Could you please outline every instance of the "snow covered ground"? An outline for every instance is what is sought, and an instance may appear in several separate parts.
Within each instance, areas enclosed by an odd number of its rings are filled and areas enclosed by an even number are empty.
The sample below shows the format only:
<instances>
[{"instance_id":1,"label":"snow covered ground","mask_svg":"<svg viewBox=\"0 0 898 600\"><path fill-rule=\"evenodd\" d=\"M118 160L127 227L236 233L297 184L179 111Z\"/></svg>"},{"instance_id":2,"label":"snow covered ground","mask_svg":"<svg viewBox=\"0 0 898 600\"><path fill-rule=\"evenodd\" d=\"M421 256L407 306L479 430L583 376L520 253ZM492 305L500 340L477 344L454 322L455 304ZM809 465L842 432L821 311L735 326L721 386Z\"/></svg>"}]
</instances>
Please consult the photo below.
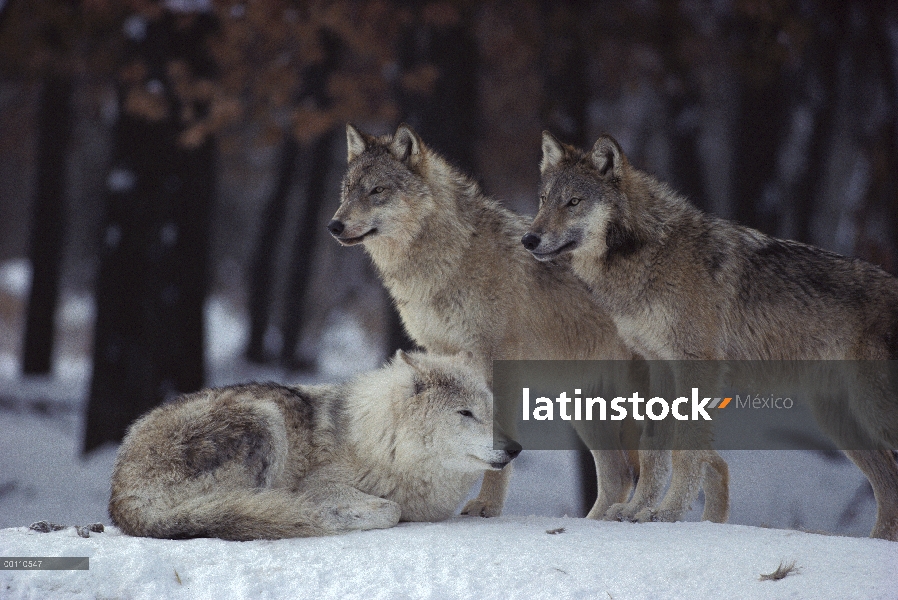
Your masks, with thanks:
<instances>
[{"instance_id":1,"label":"snow covered ground","mask_svg":"<svg viewBox=\"0 0 898 600\"><path fill-rule=\"evenodd\" d=\"M898 594L898 549L890 542L710 523L642 524L614 523L539 516L484 519L462 516L443 523L406 523L392 529L354 533L337 537L270 541L232 542L210 539L178 541L130 538L111 528L84 540L71 529L42 535L24 528L0 530L0 556L88 556L91 564L87 571L0 571L0 595L11 600L30 598L475 598L591 598L600 599L723 598L894 599ZM783 561L795 564L796 571L779 580L761 580L761 574L771 574Z\"/></svg>"}]
</instances>

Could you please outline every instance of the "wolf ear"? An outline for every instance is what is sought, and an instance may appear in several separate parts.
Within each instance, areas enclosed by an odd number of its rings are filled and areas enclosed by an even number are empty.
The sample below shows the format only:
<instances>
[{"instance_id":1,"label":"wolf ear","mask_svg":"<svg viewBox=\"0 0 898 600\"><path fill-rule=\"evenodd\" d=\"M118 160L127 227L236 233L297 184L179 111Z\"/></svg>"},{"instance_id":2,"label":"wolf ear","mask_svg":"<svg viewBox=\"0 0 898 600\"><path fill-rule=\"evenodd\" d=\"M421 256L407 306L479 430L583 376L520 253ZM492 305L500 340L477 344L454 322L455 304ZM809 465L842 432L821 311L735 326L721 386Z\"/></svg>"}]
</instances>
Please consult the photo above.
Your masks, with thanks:
<instances>
[{"instance_id":1,"label":"wolf ear","mask_svg":"<svg viewBox=\"0 0 898 600\"><path fill-rule=\"evenodd\" d=\"M416 132L409 126L403 123L399 125L394 135L390 148L391 152L395 158L411 167L416 166L420 160L422 143L420 138Z\"/></svg>"},{"instance_id":2,"label":"wolf ear","mask_svg":"<svg viewBox=\"0 0 898 600\"><path fill-rule=\"evenodd\" d=\"M347 162L352 162L355 158L361 154L367 149L367 145L364 134L363 134L351 124L347 123L346 127L347 139Z\"/></svg>"},{"instance_id":3,"label":"wolf ear","mask_svg":"<svg viewBox=\"0 0 898 600\"><path fill-rule=\"evenodd\" d=\"M563 147L559 141L548 131L543 131L542 136L542 150L543 154L540 166L540 173L544 175L547 170L558 165L565 156L565 152Z\"/></svg>"},{"instance_id":4,"label":"wolf ear","mask_svg":"<svg viewBox=\"0 0 898 600\"><path fill-rule=\"evenodd\" d=\"M590 156L593 164L603 179L613 177L617 178L621 176L623 164L623 153L621 148L617 141L607 134L600 137L594 145Z\"/></svg>"},{"instance_id":5,"label":"wolf ear","mask_svg":"<svg viewBox=\"0 0 898 600\"><path fill-rule=\"evenodd\" d=\"M423 368L416 359L404 351L400 349L396 351L395 359L400 359L410 366L416 371L423 374Z\"/></svg>"}]
</instances>

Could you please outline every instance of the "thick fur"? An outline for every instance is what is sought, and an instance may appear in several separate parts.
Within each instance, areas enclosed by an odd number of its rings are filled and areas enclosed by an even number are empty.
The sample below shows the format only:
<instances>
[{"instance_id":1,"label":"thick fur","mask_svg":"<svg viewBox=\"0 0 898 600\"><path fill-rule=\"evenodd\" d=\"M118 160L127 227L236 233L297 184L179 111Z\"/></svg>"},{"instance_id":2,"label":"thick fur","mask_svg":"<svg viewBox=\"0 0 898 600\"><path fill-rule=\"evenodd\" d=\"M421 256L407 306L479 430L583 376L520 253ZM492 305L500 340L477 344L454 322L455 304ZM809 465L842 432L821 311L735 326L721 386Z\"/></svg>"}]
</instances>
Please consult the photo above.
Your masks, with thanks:
<instances>
[{"instance_id":1,"label":"thick fur","mask_svg":"<svg viewBox=\"0 0 898 600\"><path fill-rule=\"evenodd\" d=\"M407 332L417 343L431 352L450 353L464 350L472 352L489 378L493 359L630 359L634 356L619 337L611 320L591 299L588 289L566 269L534 261L518 243L527 226L526 220L484 195L476 184L427 147L409 127L401 124L394 135L377 138L360 133L351 125L347 127L349 165L344 180L340 207L328 228L344 246L363 242L396 304ZM594 451L601 492L588 516L600 519L612 504L623 502L629 496L639 459L622 450ZM499 515L504 502L510 468L500 473L487 473L480 494L463 512L485 516ZM718 519L728 511L726 490L715 495Z\"/></svg>"},{"instance_id":2,"label":"thick fur","mask_svg":"<svg viewBox=\"0 0 898 600\"><path fill-rule=\"evenodd\" d=\"M502 469L520 450L520 445L500 436L494 449L491 392L468 356L442 357L399 353L390 365L340 385L290 387L273 384L250 384L200 391L151 411L132 425L120 449L113 472L109 513L114 523L129 535L164 538L215 537L232 540L269 539L335 534L348 531L390 527L402 521L439 521L451 516L484 469Z\"/></svg>"},{"instance_id":3,"label":"thick fur","mask_svg":"<svg viewBox=\"0 0 898 600\"><path fill-rule=\"evenodd\" d=\"M540 261L568 256L573 272L590 287L596 300L608 311L628 345L650 359L845 360L898 360L898 279L865 262L843 257L806 244L772 238L755 230L705 214L647 174L632 167L614 138L602 136L588 154L563 144L544 133L540 210L523 242ZM879 451L845 451L871 481L879 508L872 536L898 540L898 465L890 450L898 447L898 398L884 398L860 398L842 413L858 420L857 426L883 447ZM693 470L683 485L692 491L697 473Z\"/></svg>"}]
</instances>

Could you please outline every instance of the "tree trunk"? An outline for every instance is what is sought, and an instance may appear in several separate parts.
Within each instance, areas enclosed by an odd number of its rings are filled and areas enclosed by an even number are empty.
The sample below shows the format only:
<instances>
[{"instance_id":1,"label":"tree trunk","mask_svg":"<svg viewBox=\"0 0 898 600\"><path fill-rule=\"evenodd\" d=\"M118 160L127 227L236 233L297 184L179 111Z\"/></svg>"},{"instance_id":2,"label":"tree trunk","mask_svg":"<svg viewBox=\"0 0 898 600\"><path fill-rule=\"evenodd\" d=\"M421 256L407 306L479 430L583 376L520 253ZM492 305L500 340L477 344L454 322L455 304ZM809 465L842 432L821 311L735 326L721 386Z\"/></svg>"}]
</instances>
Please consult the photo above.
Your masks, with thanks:
<instances>
[{"instance_id":1,"label":"tree trunk","mask_svg":"<svg viewBox=\"0 0 898 600\"><path fill-rule=\"evenodd\" d=\"M32 281L26 318L22 365L24 374L46 374L50 372L54 342L55 314L58 301L60 271L65 233L65 217L64 204L65 196L66 152L72 124L71 98L72 86L68 79L56 76L48 79L41 94L38 119L37 174L33 211L31 247L29 255L32 267Z\"/></svg>"},{"instance_id":2,"label":"tree trunk","mask_svg":"<svg viewBox=\"0 0 898 600\"><path fill-rule=\"evenodd\" d=\"M291 369L307 369L312 365L307 365L297 357L297 346L302 328L303 303L306 296L315 256L315 242L318 230L324 222L319 218L322 208L327 202L327 183L333 156L334 132L330 132L320 137L306 152L309 160L306 200L302 209L291 255L290 266L283 320L283 343L281 355L282 364Z\"/></svg>"},{"instance_id":3,"label":"tree trunk","mask_svg":"<svg viewBox=\"0 0 898 600\"><path fill-rule=\"evenodd\" d=\"M287 133L283 143L275 188L266 205L261 225L257 234L256 249L253 258L249 294L250 332L246 356L249 361L260 364L267 363L270 358L265 347L265 339L270 323L275 268L279 235L284 224L288 203L288 195L293 184L300 147L294 136Z\"/></svg>"},{"instance_id":4,"label":"tree trunk","mask_svg":"<svg viewBox=\"0 0 898 600\"><path fill-rule=\"evenodd\" d=\"M134 53L150 73L149 84L163 90L171 107L166 118L152 119L129 112L121 93L119 119L114 132L113 166L109 174L104 244L96 292L97 312L93 369L84 442L85 453L107 441L120 442L130 422L171 395L198 390L204 382L203 305L207 289L210 213L215 195L215 142L208 138L198 148L186 149L178 141L182 130L180 106L166 82L166 69L171 60L184 59L198 76L208 74L208 62L204 62L204 37L213 24L204 16L198 16L187 26L177 26L175 16L167 13L160 20L147 22L146 35L134 43Z\"/></svg>"}]
</instances>

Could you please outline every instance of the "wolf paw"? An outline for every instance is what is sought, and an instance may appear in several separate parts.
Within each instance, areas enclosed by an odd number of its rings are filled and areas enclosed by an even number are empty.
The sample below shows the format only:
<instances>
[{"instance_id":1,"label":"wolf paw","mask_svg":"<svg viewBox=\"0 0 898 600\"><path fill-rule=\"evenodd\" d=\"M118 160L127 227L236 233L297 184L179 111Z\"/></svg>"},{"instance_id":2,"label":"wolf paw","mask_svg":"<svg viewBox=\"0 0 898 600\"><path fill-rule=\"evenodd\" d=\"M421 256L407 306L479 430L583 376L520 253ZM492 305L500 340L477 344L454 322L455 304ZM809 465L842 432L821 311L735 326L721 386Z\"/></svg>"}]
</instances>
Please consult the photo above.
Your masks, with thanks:
<instances>
[{"instance_id":1,"label":"wolf paw","mask_svg":"<svg viewBox=\"0 0 898 600\"><path fill-rule=\"evenodd\" d=\"M462 515L477 516L487 518L500 516L502 508L501 506L494 503L480 500L476 498L467 503L461 512Z\"/></svg>"},{"instance_id":2,"label":"wolf paw","mask_svg":"<svg viewBox=\"0 0 898 600\"><path fill-rule=\"evenodd\" d=\"M371 511L368 515L367 521L371 528L381 529L393 527L399 522L401 515L401 508L399 504L390 500L377 498L379 499L371 501Z\"/></svg>"},{"instance_id":3,"label":"wolf paw","mask_svg":"<svg viewBox=\"0 0 898 600\"><path fill-rule=\"evenodd\" d=\"M393 527L398 523L401 515L401 507L395 502L384 499L377 498L366 502L344 504L331 508L326 519L335 530L356 530L379 529Z\"/></svg>"},{"instance_id":4,"label":"wolf paw","mask_svg":"<svg viewBox=\"0 0 898 600\"><path fill-rule=\"evenodd\" d=\"M28 529L42 533L47 533L66 529L70 526L53 523L48 521L40 521L31 524ZM104 525L100 523L96 523L89 525L75 525L73 526L80 537L89 538L91 532L100 533L104 531Z\"/></svg>"},{"instance_id":5,"label":"wolf paw","mask_svg":"<svg viewBox=\"0 0 898 600\"><path fill-rule=\"evenodd\" d=\"M671 509L665 509L645 508L637 513L634 520L641 523L648 522L673 522L681 520L683 515L683 511Z\"/></svg>"},{"instance_id":6,"label":"wolf paw","mask_svg":"<svg viewBox=\"0 0 898 600\"><path fill-rule=\"evenodd\" d=\"M48 533L54 531L58 531L66 528L68 526L54 523L45 520L32 523L28 529L42 533Z\"/></svg>"},{"instance_id":7,"label":"wolf paw","mask_svg":"<svg viewBox=\"0 0 898 600\"><path fill-rule=\"evenodd\" d=\"M605 513L603 519L609 521L636 521L636 515L640 512L640 506L629 503L616 503L609 507Z\"/></svg>"}]
</instances>

